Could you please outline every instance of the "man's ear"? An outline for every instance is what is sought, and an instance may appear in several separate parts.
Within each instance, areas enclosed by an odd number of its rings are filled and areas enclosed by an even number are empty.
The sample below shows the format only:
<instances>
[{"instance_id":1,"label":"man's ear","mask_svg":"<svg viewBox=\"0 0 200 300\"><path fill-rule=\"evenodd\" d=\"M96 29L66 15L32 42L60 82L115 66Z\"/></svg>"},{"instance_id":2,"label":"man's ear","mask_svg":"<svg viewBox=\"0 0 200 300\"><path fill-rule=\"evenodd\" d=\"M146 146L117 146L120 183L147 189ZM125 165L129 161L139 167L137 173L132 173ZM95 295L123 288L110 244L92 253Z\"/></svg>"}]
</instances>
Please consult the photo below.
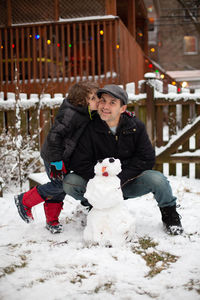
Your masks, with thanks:
<instances>
[{"instance_id":1,"label":"man's ear","mask_svg":"<svg viewBox=\"0 0 200 300\"><path fill-rule=\"evenodd\" d=\"M122 107L121 105L121 113L124 113L126 111L127 107L127 105L123 105Z\"/></svg>"}]
</instances>

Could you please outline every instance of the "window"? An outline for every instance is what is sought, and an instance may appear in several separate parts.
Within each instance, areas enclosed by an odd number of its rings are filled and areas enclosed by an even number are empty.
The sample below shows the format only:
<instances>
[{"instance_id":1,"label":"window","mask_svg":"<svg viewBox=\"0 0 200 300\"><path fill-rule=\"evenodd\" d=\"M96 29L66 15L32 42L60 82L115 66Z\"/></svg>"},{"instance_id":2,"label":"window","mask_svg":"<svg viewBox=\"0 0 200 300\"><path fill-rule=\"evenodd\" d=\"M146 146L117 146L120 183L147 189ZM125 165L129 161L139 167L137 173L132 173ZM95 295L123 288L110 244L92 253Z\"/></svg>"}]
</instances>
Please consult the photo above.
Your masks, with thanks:
<instances>
[{"instance_id":1,"label":"window","mask_svg":"<svg viewBox=\"0 0 200 300\"><path fill-rule=\"evenodd\" d=\"M184 54L187 55L191 55L196 54L198 53L197 44L197 38L194 36L184 36Z\"/></svg>"}]
</instances>

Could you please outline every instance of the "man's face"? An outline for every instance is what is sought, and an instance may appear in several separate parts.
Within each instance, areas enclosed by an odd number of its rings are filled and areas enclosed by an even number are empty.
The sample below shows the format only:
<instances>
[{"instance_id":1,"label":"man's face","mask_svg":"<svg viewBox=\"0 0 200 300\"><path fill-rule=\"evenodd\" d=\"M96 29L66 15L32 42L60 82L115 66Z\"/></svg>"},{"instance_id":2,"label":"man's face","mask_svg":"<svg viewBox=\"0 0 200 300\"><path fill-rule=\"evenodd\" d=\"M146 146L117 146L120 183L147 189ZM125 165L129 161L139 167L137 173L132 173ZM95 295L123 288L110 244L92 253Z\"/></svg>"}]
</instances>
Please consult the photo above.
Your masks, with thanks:
<instances>
[{"instance_id":1,"label":"man's face","mask_svg":"<svg viewBox=\"0 0 200 300\"><path fill-rule=\"evenodd\" d=\"M90 110L97 110L98 102L99 102L99 98L97 97L96 90L93 90L90 94L89 92L87 99L86 99L89 106Z\"/></svg>"},{"instance_id":2,"label":"man's face","mask_svg":"<svg viewBox=\"0 0 200 300\"><path fill-rule=\"evenodd\" d=\"M126 110L127 106L125 105L121 106L120 100L115 98L108 94L104 94L106 93L102 94L98 104L98 112L102 120L103 120L107 123L109 127L114 127L118 125L121 113L122 113Z\"/></svg>"}]
</instances>

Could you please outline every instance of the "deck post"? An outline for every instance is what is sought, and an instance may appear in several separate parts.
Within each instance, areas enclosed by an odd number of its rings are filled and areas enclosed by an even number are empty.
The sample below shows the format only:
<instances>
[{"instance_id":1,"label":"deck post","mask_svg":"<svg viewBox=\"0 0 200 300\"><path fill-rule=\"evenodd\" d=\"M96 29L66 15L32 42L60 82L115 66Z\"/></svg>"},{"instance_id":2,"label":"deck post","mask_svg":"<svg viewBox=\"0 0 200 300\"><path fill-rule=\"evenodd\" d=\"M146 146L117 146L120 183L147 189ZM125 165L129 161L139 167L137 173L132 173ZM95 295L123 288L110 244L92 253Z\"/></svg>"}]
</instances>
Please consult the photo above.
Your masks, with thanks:
<instances>
[{"instance_id":1,"label":"deck post","mask_svg":"<svg viewBox=\"0 0 200 300\"><path fill-rule=\"evenodd\" d=\"M147 96L146 99L146 124L147 132L149 136L150 140L153 145L155 145L155 134L154 130L155 126L154 127L155 113L155 108L154 91L154 87L153 82L155 78L153 73L146 73L145 76L146 81L145 86Z\"/></svg>"}]
</instances>

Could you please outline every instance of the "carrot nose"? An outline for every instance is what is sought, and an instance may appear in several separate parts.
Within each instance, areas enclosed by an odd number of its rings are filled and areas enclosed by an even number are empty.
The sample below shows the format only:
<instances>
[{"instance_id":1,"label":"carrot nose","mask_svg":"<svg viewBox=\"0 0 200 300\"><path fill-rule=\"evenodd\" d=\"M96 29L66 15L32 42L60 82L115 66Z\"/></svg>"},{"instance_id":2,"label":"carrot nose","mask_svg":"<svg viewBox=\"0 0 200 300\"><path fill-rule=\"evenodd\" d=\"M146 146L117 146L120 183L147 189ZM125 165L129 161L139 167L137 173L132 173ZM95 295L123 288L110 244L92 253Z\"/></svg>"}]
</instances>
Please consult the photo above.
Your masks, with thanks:
<instances>
[{"instance_id":1,"label":"carrot nose","mask_svg":"<svg viewBox=\"0 0 200 300\"><path fill-rule=\"evenodd\" d=\"M102 167L102 172L103 174L106 170L106 167Z\"/></svg>"}]
</instances>

